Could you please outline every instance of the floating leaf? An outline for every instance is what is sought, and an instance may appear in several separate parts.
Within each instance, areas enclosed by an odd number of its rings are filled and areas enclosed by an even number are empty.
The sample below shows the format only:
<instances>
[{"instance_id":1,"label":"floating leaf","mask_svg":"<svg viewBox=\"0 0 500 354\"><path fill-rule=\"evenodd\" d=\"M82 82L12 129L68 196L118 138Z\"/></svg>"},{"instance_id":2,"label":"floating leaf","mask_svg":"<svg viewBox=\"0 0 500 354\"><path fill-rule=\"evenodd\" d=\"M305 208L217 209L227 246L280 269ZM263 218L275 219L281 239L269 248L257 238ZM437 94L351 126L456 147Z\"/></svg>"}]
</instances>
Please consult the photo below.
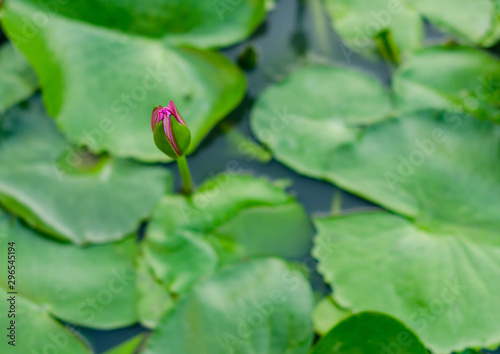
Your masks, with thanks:
<instances>
[{"instance_id":1,"label":"floating leaf","mask_svg":"<svg viewBox=\"0 0 500 354\"><path fill-rule=\"evenodd\" d=\"M94 152L108 151L119 157L132 157L146 161L165 161L166 157L154 145L148 122L152 106L174 100L192 132L191 149L195 148L214 125L239 103L245 93L245 78L239 69L218 53L198 49L232 44L246 37L262 20L265 13L263 0L226 1L196 0L172 0L134 2L118 0L111 3L95 0L84 3L72 2L56 7L39 0L10 0L3 6L2 23L8 36L25 54L39 75L46 105L51 116L55 117L59 127L72 143L87 145Z\"/></svg>"},{"instance_id":2,"label":"floating leaf","mask_svg":"<svg viewBox=\"0 0 500 354\"><path fill-rule=\"evenodd\" d=\"M499 12L495 2L498 4L498 0L477 0L473 2L465 0L443 0L438 2L431 0L406 0L413 4L420 13L433 24L460 39L466 42L476 44L483 46L490 46L496 42L500 37L500 29Z\"/></svg>"},{"instance_id":3,"label":"floating leaf","mask_svg":"<svg viewBox=\"0 0 500 354\"><path fill-rule=\"evenodd\" d=\"M12 44L3 44L0 48L0 113L21 101L26 99L31 96L38 86L38 81L37 76L24 57Z\"/></svg>"},{"instance_id":4,"label":"floating leaf","mask_svg":"<svg viewBox=\"0 0 500 354\"><path fill-rule=\"evenodd\" d=\"M314 310L312 315L312 319L314 326L315 331L321 335L325 335L336 325L341 321L350 315L350 311L339 308L333 300L331 296L327 296L318 302Z\"/></svg>"},{"instance_id":5,"label":"floating leaf","mask_svg":"<svg viewBox=\"0 0 500 354\"><path fill-rule=\"evenodd\" d=\"M16 107L9 111L0 123L0 165L5 167L0 170L0 200L4 206L20 216L33 226L56 237L78 243L100 243L121 239L136 228L141 220L145 218L164 193L169 175L166 170L158 167L144 166L134 162L106 157L94 161L95 157L83 154L70 146L56 130L54 124L47 116L40 101L36 99L30 101L27 108Z\"/></svg>"},{"instance_id":6,"label":"floating leaf","mask_svg":"<svg viewBox=\"0 0 500 354\"><path fill-rule=\"evenodd\" d=\"M493 0L478 0L473 2L466 0L400 0L326 0L326 8L333 20L333 25L347 45L356 52L371 52L380 40L390 38L394 45L390 42L391 50L407 54L422 46L424 35L424 21L422 17L427 19L433 24L463 41L485 46L490 46L500 38L500 22L498 18L498 11Z\"/></svg>"},{"instance_id":7,"label":"floating leaf","mask_svg":"<svg viewBox=\"0 0 500 354\"><path fill-rule=\"evenodd\" d=\"M7 343L14 338L4 337L0 345L1 353L13 353L11 352L29 353L35 351L44 352L56 352L63 349L67 352L74 354L90 354L92 352L82 340L80 337L71 327L62 325L51 316L46 309L21 296L16 295L16 303L15 318L8 318L7 313L10 309L10 302L5 300L9 299L12 295L6 293L5 289L0 288L0 293L3 299L1 309L5 315L2 317L1 324L7 334L10 334L11 320L15 321L14 325L16 336L13 347Z\"/></svg>"},{"instance_id":8,"label":"floating leaf","mask_svg":"<svg viewBox=\"0 0 500 354\"><path fill-rule=\"evenodd\" d=\"M450 232L429 231L420 228L411 221L385 212L372 212L333 217L316 220L319 242L335 241L339 245L334 254L320 253L321 246L316 246L313 253L319 259L319 269L327 281L335 287L334 297L338 303L351 309L355 312L369 310L387 313L400 319L414 331L434 353L445 353L470 347L491 345L500 343L500 328L494 320L500 315L500 308L495 301L487 301L488 295L500 290L499 283L492 280L498 278L497 270L500 265L500 246L496 235L488 237L472 229Z\"/></svg>"},{"instance_id":9,"label":"floating leaf","mask_svg":"<svg viewBox=\"0 0 500 354\"><path fill-rule=\"evenodd\" d=\"M319 178L326 178L326 173L332 162L332 153L343 144L357 140L356 127L386 119L391 109L389 97L383 87L372 78L353 70L327 67L311 67L297 72L283 82L269 88L260 96L252 111L251 120L252 130L260 140L270 148L277 159L304 174Z\"/></svg>"},{"instance_id":10,"label":"floating leaf","mask_svg":"<svg viewBox=\"0 0 500 354\"><path fill-rule=\"evenodd\" d=\"M48 339L43 336L53 331L70 336L54 318L74 324L93 328L110 329L131 325L137 321L134 305L136 299L134 282L135 278L134 259L136 248L134 239L130 238L118 243L81 248L74 245L61 243L44 238L9 218L6 214L0 213L0 227L6 231L0 245L1 253L7 261L8 242L15 242L15 284L9 283L6 276L0 280L0 288L4 291L17 291L16 297L19 301L16 308L19 312L18 325L19 343L23 345L34 343L43 347ZM36 322L22 315L32 314L38 318ZM9 305L2 301L2 308ZM77 346L73 337L72 346ZM28 330L36 325L36 330ZM86 352L82 350L76 352Z\"/></svg>"},{"instance_id":11,"label":"floating leaf","mask_svg":"<svg viewBox=\"0 0 500 354\"><path fill-rule=\"evenodd\" d=\"M326 10L332 18L332 23L338 33L349 48L356 52L368 53L373 52L381 35L389 35L394 43L392 50L405 54L421 47L424 35L423 23L421 17L408 0L358 0L354 1L344 0L325 0Z\"/></svg>"},{"instance_id":12,"label":"floating leaf","mask_svg":"<svg viewBox=\"0 0 500 354\"><path fill-rule=\"evenodd\" d=\"M137 271L137 278L136 285L138 294L137 307L137 313L141 324L146 327L152 328L156 327L157 323L164 314L174 306L174 300L169 291L167 286L163 284L154 277L152 270L150 270L143 257L139 257L137 261L138 262Z\"/></svg>"},{"instance_id":13,"label":"floating leaf","mask_svg":"<svg viewBox=\"0 0 500 354\"><path fill-rule=\"evenodd\" d=\"M237 261L251 257L275 255L290 258L300 258L308 253L313 232L309 219L301 206L280 187L271 184L265 179L227 173L216 176L201 187L189 198L177 195L165 196L156 208L146 233L144 248L144 254L156 277L169 287L170 291L177 293L185 292L198 280L211 274L222 264Z\"/></svg>"},{"instance_id":14,"label":"floating leaf","mask_svg":"<svg viewBox=\"0 0 500 354\"><path fill-rule=\"evenodd\" d=\"M310 320L312 308L312 292L308 283L301 274L282 261L275 259L262 259L228 266L212 277L194 287L191 293L179 301L178 305L164 317L148 342L145 354L192 353L247 353L272 354L277 353L306 354L312 340L312 326Z\"/></svg>"},{"instance_id":15,"label":"floating leaf","mask_svg":"<svg viewBox=\"0 0 500 354\"><path fill-rule=\"evenodd\" d=\"M328 167L328 178L345 189L368 199L404 216L404 218L385 212L363 213L316 219L318 234L313 254L319 261L319 270L336 290L333 295L339 305L355 311L372 310L390 314L406 323L435 353L445 353L470 347L484 347L500 343L500 327L494 319L500 317L500 305L494 301L487 301L489 294L500 292L500 283L495 281L500 265L500 241L498 237L500 204L497 197L500 193L500 160L499 156L500 128L492 123L477 120L467 115L426 111L407 115L373 125L365 130L356 141L343 146L330 155L331 163Z\"/></svg>"},{"instance_id":16,"label":"floating leaf","mask_svg":"<svg viewBox=\"0 0 500 354\"><path fill-rule=\"evenodd\" d=\"M468 112L481 119L500 122L500 61L486 53L472 48L464 47L447 48L443 47L432 47L414 54L397 69L393 81L393 89L398 107L402 110L408 111L429 108L443 109Z\"/></svg>"},{"instance_id":17,"label":"floating leaf","mask_svg":"<svg viewBox=\"0 0 500 354\"><path fill-rule=\"evenodd\" d=\"M402 323L393 318L386 315L372 312L364 312L359 314L353 315L341 322L336 326L323 338L319 342L311 354L338 354L379 353L418 354L427 354L427 351L415 334Z\"/></svg>"}]
</instances>

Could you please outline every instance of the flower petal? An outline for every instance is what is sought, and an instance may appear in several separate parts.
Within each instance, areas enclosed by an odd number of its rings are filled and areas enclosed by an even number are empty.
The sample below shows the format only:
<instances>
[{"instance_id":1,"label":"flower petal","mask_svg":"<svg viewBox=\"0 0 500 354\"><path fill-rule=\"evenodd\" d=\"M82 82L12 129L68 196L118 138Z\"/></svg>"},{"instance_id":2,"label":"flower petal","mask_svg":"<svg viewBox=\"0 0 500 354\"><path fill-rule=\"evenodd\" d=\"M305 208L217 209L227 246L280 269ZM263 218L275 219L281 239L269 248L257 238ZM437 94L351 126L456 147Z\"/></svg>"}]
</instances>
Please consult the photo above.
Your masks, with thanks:
<instances>
[{"instance_id":1,"label":"flower petal","mask_svg":"<svg viewBox=\"0 0 500 354\"><path fill-rule=\"evenodd\" d=\"M187 125L181 116L176 107L174 102L171 99L168 106L168 108L172 113L178 122L184 125Z\"/></svg>"},{"instance_id":2,"label":"flower petal","mask_svg":"<svg viewBox=\"0 0 500 354\"><path fill-rule=\"evenodd\" d=\"M165 134L167 139L173 148L176 154L180 155L178 147L174 138L172 130L171 119L172 115L168 114L167 114L163 121L164 129Z\"/></svg>"},{"instance_id":3,"label":"flower petal","mask_svg":"<svg viewBox=\"0 0 500 354\"><path fill-rule=\"evenodd\" d=\"M151 126L153 133L155 127L158 123L160 119L159 118L159 113L164 107L158 105L153 108L151 120Z\"/></svg>"}]
</instances>

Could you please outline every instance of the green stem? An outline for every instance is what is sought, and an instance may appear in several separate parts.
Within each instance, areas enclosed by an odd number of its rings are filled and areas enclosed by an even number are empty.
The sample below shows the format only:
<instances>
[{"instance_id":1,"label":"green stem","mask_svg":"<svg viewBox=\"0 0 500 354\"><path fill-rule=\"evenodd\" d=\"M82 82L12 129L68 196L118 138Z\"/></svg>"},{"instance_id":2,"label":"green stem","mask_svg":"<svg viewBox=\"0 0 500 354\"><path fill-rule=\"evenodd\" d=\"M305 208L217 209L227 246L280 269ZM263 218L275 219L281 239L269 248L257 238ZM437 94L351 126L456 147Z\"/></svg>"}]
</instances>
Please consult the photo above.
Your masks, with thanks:
<instances>
[{"instance_id":1,"label":"green stem","mask_svg":"<svg viewBox=\"0 0 500 354\"><path fill-rule=\"evenodd\" d=\"M387 30L380 33L375 37L375 41L380 52L382 57L386 60L397 65L400 63L399 51L394 41L391 31Z\"/></svg>"},{"instance_id":2,"label":"green stem","mask_svg":"<svg viewBox=\"0 0 500 354\"><path fill-rule=\"evenodd\" d=\"M342 207L342 193L337 189L334 194L332 202L331 214L334 215L338 215L341 213Z\"/></svg>"},{"instance_id":3,"label":"green stem","mask_svg":"<svg viewBox=\"0 0 500 354\"><path fill-rule=\"evenodd\" d=\"M314 29L318 39L319 48L322 55L330 55L332 51L332 41L329 35L329 32L327 20L322 0L312 0L309 2L313 18Z\"/></svg>"},{"instance_id":4,"label":"green stem","mask_svg":"<svg viewBox=\"0 0 500 354\"><path fill-rule=\"evenodd\" d=\"M177 160L179 171L184 185L182 189L183 193L187 194L191 194L193 189L192 180L188 164L185 155L180 157Z\"/></svg>"}]
</instances>

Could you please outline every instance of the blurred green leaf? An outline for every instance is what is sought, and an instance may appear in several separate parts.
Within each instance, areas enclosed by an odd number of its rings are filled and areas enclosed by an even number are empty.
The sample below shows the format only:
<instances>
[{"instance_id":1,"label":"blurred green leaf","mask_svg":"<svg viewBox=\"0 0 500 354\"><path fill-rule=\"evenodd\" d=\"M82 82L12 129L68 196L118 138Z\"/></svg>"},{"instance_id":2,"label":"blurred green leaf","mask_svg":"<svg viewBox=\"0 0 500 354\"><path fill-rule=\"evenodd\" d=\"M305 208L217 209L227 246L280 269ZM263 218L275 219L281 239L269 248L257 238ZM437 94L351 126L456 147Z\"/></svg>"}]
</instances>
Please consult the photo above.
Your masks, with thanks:
<instances>
[{"instance_id":1,"label":"blurred green leaf","mask_svg":"<svg viewBox=\"0 0 500 354\"><path fill-rule=\"evenodd\" d=\"M333 150L329 150L330 164L323 166L324 176L330 181L342 188L407 217L416 222L422 229L448 233L462 232L470 228L474 229L478 238L480 234L494 235L500 227L500 221L497 216L500 209L500 203L496 196L500 191L500 159L498 153L498 145L500 141L500 126L487 122L478 120L468 115L449 112L424 111L409 114L373 125L363 130L358 139ZM320 149L318 153L325 155Z\"/></svg>"},{"instance_id":2,"label":"blurred green leaf","mask_svg":"<svg viewBox=\"0 0 500 354\"><path fill-rule=\"evenodd\" d=\"M366 129L358 140L340 148L330 155L331 161L327 175L330 180L345 189L400 214L404 217L385 212L362 213L315 219L318 233L313 254L319 261L319 270L335 289L333 296L339 305L354 311L372 310L387 313L405 322L435 353L445 353L470 347L486 347L500 342L500 327L494 319L500 317L500 306L487 295L500 292L500 283L495 281L500 258L499 220L500 166L498 148L500 141L500 127L488 122L480 121L468 115L425 111L411 114L376 124Z\"/></svg>"},{"instance_id":3,"label":"blurred green leaf","mask_svg":"<svg viewBox=\"0 0 500 354\"><path fill-rule=\"evenodd\" d=\"M461 40L470 44L474 44L487 47L493 45L500 37L500 22L499 17L500 13L498 7L495 3L499 0L476 0L472 2L465 0L442 0L438 2L433 0L407 0L419 11L424 18L428 19L431 23Z\"/></svg>"},{"instance_id":4,"label":"blurred green leaf","mask_svg":"<svg viewBox=\"0 0 500 354\"><path fill-rule=\"evenodd\" d=\"M7 259L8 242L15 242L15 289L11 290L6 275L0 279L0 288L4 291L17 291L16 298L20 301L17 305L18 342L22 345L30 346L28 353L33 349L42 350L51 337L52 330L61 326L55 322L55 318L79 325L93 328L110 329L131 325L137 321L134 305L136 300L135 282L136 272L134 266L136 247L135 239L131 238L114 244L83 247L61 243L42 237L0 212L0 228L4 231L0 249L2 255ZM7 314L8 303L4 300L1 305L3 313ZM66 338L73 347L77 346L74 339ZM59 328L60 335L71 335ZM2 319L2 326L8 319L6 314ZM25 317L23 315L33 314L37 318ZM37 330L30 331L35 325ZM85 352L82 348L78 353ZM4 340L0 345L6 345Z\"/></svg>"},{"instance_id":5,"label":"blurred green leaf","mask_svg":"<svg viewBox=\"0 0 500 354\"><path fill-rule=\"evenodd\" d=\"M261 259L225 267L219 273L197 285L187 296L180 300L177 306L165 316L147 343L145 354L192 353L247 353L272 354L277 353L306 354L312 341L312 325L310 320L313 298L309 284L303 276L281 260L273 259Z\"/></svg>"},{"instance_id":6,"label":"blurred green leaf","mask_svg":"<svg viewBox=\"0 0 500 354\"><path fill-rule=\"evenodd\" d=\"M500 141L500 127L465 114L429 111L405 114L396 118L381 120L388 112L387 106L373 106L374 96L383 90L366 89L372 96L359 90L347 95L352 81L334 79L326 72L336 73L340 69L321 69L318 79L318 69L308 69L297 73L284 82L265 91L257 103L252 114L252 127L261 141L268 145L276 158L296 170L309 176L324 179L406 218L387 213L357 214L316 220L319 233L313 253L319 261L319 270L335 290L333 296L340 306L354 311L371 310L387 313L406 322L435 353L445 353L470 347L483 347L500 343L500 326L491 325L500 314L500 307L493 301L485 301L488 295L500 291L499 282L493 282L495 269L500 267L499 219L500 163L498 148ZM272 120L276 111L289 112L282 127L273 131ZM352 114L338 114L337 100L341 100L345 111ZM352 115L359 106L373 109ZM454 298L450 304L440 298L444 292L447 299ZM346 95L339 97L336 90L343 90ZM438 71L428 74L438 77ZM450 291L461 291L458 296ZM360 125L364 119L368 125Z\"/></svg>"},{"instance_id":7,"label":"blurred green leaf","mask_svg":"<svg viewBox=\"0 0 500 354\"><path fill-rule=\"evenodd\" d=\"M359 314L353 315L343 321L336 326L324 337L319 342L314 349L311 354L350 354L387 353L410 354L427 354L427 351L415 334L402 323L393 318L386 315L372 312L364 312Z\"/></svg>"},{"instance_id":8,"label":"blurred green leaf","mask_svg":"<svg viewBox=\"0 0 500 354\"><path fill-rule=\"evenodd\" d=\"M10 302L3 300L0 307L4 314L0 322L6 333L11 331L6 330L11 326L10 321L15 319L16 334L15 347L7 344L11 339L5 336L0 343L0 350L4 353L35 353L52 352L56 353L59 351L74 354L89 354L93 353L77 332L69 326L65 326L52 317L47 309L22 296L16 295L16 318L8 318L6 314L9 309ZM12 294L7 294L5 289L1 287L0 292L2 299L9 299Z\"/></svg>"},{"instance_id":9,"label":"blurred green leaf","mask_svg":"<svg viewBox=\"0 0 500 354\"><path fill-rule=\"evenodd\" d=\"M245 77L239 69L220 54L202 49L233 44L249 35L264 18L264 0L246 0L239 2L220 0L162 0L132 1L124 0L110 1L94 0L83 3L73 1L55 6L40 0L9 0L3 8L2 23L8 36L26 55L39 75L46 105L51 116L55 117L59 127L72 143L87 145L93 152L108 151L119 157L132 157L146 161L167 161L166 157L155 147L149 127L149 118L153 106L174 100L192 133L191 151L193 151L210 129L242 100L245 90Z\"/></svg>"},{"instance_id":10,"label":"blurred green leaf","mask_svg":"<svg viewBox=\"0 0 500 354\"><path fill-rule=\"evenodd\" d=\"M31 96L38 86L38 80L36 74L22 54L11 44L7 43L0 46L0 113L21 101L26 99Z\"/></svg>"},{"instance_id":11,"label":"blurred green leaf","mask_svg":"<svg viewBox=\"0 0 500 354\"><path fill-rule=\"evenodd\" d=\"M175 305L174 300L168 289L169 288L154 277L152 270L150 270L143 257L139 257L137 260L137 278L136 285L138 294L137 307L137 313L139 317L139 320L142 325L149 328L154 328L163 315Z\"/></svg>"},{"instance_id":12,"label":"blurred green leaf","mask_svg":"<svg viewBox=\"0 0 500 354\"><path fill-rule=\"evenodd\" d=\"M265 179L227 173L219 175L208 181L189 198L179 195L165 196L155 210L151 221L147 229L144 244L144 255L156 277L169 287L173 293L183 293L201 278L211 275L220 265L258 256L280 256L288 258L297 258L306 256L310 248L313 232L311 223L302 207L280 187L273 185Z\"/></svg>"},{"instance_id":13,"label":"blurred green leaf","mask_svg":"<svg viewBox=\"0 0 500 354\"><path fill-rule=\"evenodd\" d=\"M312 315L312 319L314 326L315 331L319 334L323 335L327 334L330 330L340 322L351 314L350 311L339 308L330 295L328 295L322 299L317 303L315 307Z\"/></svg>"},{"instance_id":14,"label":"blurred green leaf","mask_svg":"<svg viewBox=\"0 0 500 354\"><path fill-rule=\"evenodd\" d=\"M258 139L268 146L277 159L303 174L324 179L326 171L332 162L332 153L343 145L356 140L358 135L355 127L387 119L391 110L391 106L388 93L375 79L354 70L328 67L312 67L298 71L284 81L265 90L258 99L251 114L251 126Z\"/></svg>"},{"instance_id":15,"label":"blurred green leaf","mask_svg":"<svg viewBox=\"0 0 500 354\"><path fill-rule=\"evenodd\" d=\"M396 70L393 80L393 89L397 106L404 111L408 111L429 108L443 109L468 112L481 119L500 122L500 61L487 53L469 47L455 47L451 48L439 47L432 47L414 54Z\"/></svg>"},{"instance_id":16,"label":"blurred green leaf","mask_svg":"<svg viewBox=\"0 0 500 354\"><path fill-rule=\"evenodd\" d=\"M500 327L495 320L500 314L498 303L489 294L499 293L500 286L497 281L500 255L500 244L497 234L487 236L482 230L471 227L451 232L427 230L414 222L387 212L370 212L316 219L318 238L313 254L319 261L319 269L328 283L335 287L334 297L339 304L355 311L371 310L387 313L400 319L420 337L433 353L444 354L470 347L484 347L498 344L500 337ZM329 253L325 245L336 245L335 252ZM466 206L458 203L457 208Z\"/></svg>"},{"instance_id":17,"label":"blurred green leaf","mask_svg":"<svg viewBox=\"0 0 500 354\"><path fill-rule=\"evenodd\" d=\"M500 30L499 11L493 0L477 0L472 2L467 0L443 0L439 1L431 0L326 0L326 8L333 20L333 25L349 48L356 52L372 52L376 45L376 41L381 34L389 33L395 45L395 50L404 54L408 54L422 46L424 37L424 18L428 19L432 24L465 42L485 46L490 46L500 39Z\"/></svg>"},{"instance_id":18,"label":"blurred green leaf","mask_svg":"<svg viewBox=\"0 0 500 354\"><path fill-rule=\"evenodd\" d=\"M134 231L142 219L146 218L153 207L162 196L171 177L168 171L159 167L146 166L130 161L107 157L97 158L77 150L68 144L56 129L53 122L47 117L40 100L33 98L25 108L15 107L6 114L0 122L0 165L6 166L0 170L0 201L5 207L23 218L31 225L58 238L81 244L86 243L101 243L120 239Z\"/></svg>"},{"instance_id":19,"label":"blurred green leaf","mask_svg":"<svg viewBox=\"0 0 500 354\"><path fill-rule=\"evenodd\" d=\"M366 54L374 53L377 48L376 40L382 33L388 33L392 39L398 52L405 54L421 47L424 35L423 21L408 0L325 0L325 7L332 19L332 24L348 47L354 52L360 52ZM350 58L351 53L345 51L346 58Z\"/></svg>"}]
</instances>

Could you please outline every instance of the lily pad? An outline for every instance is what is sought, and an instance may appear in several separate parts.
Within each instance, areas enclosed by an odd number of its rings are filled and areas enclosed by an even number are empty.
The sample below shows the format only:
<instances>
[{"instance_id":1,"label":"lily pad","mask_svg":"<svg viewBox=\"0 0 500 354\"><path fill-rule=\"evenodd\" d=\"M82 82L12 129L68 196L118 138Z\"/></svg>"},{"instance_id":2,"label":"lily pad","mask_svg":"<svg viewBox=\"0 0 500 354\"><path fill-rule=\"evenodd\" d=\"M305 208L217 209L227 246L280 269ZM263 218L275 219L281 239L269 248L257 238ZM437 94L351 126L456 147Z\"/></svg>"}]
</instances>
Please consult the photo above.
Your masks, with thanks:
<instances>
[{"instance_id":1,"label":"lily pad","mask_svg":"<svg viewBox=\"0 0 500 354\"><path fill-rule=\"evenodd\" d=\"M386 35L393 45L391 49L396 51L396 55L409 53L422 46L424 34L423 22L419 14L414 8L410 1L406 0L399 1L393 0L325 0L325 7L332 19L332 24L348 47L354 51L369 54L374 53L382 36Z\"/></svg>"},{"instance_id":2,"label":"lily pad","mask_svg":"<svg viewBox=\"0 0 500 354\"><path fill-rule=\"evenodd\" d=\"M169 290L174 293L183 293L190 289L195 282L214 273L220 265L258 256L278 256L298 259L306 255L310 249L313 230L306 213L293 197L287 194L281 186L274 185L262 178L226 173L217 176L205 183L189 198L177 195L168 195L163 198L156 208L147 229L144 244L144 257L158 279L168 286Z\"/></svg>"},{"instance_id":3,"label":"lily pad","mask_svg":"<svg viewBox=\"0 0 500 354\"><path fill-rule=\"evenodd\" d=\"M333 20L333 25L347 45L356 52L371 52L381 40L389 40L388 44L395 53L408 54L422 46L424 35L424 18L441 29L448 32L456 38L465 42L485 46L489 46L495 43L500 37L500 22L498 18L498 10L493 0L479 0L472 2L465 0L444 0L440 1L428 0L355 0L326 0L326 8Z\"/></svg>"},{"instance_id":4,"label":"lily pad","mask_svg":"<svg viewBox=\"0 0 500 354\"><path fill-rule=\"evenodd\" d=\"M0 226L5 232L0 247L1 253L6 260L10 245L7 243L13 242L15 257L13 264L15 268L15 283L9 283L6 276L0 280L0 288L3 292L14 291L18 302L16 306L19 341L21 345L35 344L41 348L34 347L29 349L42 349L51 337L46 338L47 333L54 331L54 335L66 335L66 339L74 347L83 346L75 342L75 336L68 333L55 319L63 320L76 325L102 329L109 329L127 326L136 322L137 318L134 306L136 298L134 258L136 250L135 238L131 238L114 244L91 246L83 248L74 245L60 243L43 237L26 228L5 214L0 213ZM6 309L9 305L6 301L2 301L2 308ZM36 321L24 316L29 314L36 316ZM81 349L77 353L88 351Z\"/></svg>"},{"instance_id":5,"label":"lily pad","mask_svg":"<svg viewBox=\"0 0 500 354\"><path fill-rule=\"evenodd\" d=\"M122 1L105 2L97 0L84 3L70 2L57 7L37 0L10 0L3 6L2 23L8 36L24 53L39 75L46 105L51 116L55 117L59 127L72 143L85 145L96 153L107 151L116 156L131 157L147 161L166 161L167 159L154 145L148 123L152 107L173 99L192 132L191 151L195 149L209 130L242 100L245 90L245 77L239 69L220 54L202 49L232 44L248 36L264 18L264 0L245 0L237 3L229 1L193 0L189 1L151 0L138 2Z\"/></svg>"},{"instance_id":6,"label":"lily pad","mask_svg":"<svg viewBox=\"0 0 500 354\"><path fill-rule=\"evenodd\" d=\"M331 296L327 296L322 299L317 303L315 307L312 315L312 319L314 326L315 330L318 334L323 335L327 334L330 330L340 322L351 315L350 311L343 309L339 308Z\"/></svg>"},{"instance_id":7,"label":"lily pad","mask_svg":"<svg viewBox=\"0 0 500 354\"><path fill-rule=\"evenodd\" d=\"M139 257L137 260L137 278L136 283L137 293L137 313L141 324L146 327L154 329L162 316L175 305L174 298L170 293L167 286L153 276L152 270L150 270L143 257Z\"/></svg>"},{"instance_id":8,"label":"lily pad","mask_svg":"<svg viewBox=\"0 0 500 354\"><path fill-rule=\"evenodd\" d=\"M431 0L417 0L412 2L417 10L424 18L428 19L431 23L458 38L468 43L475 44L487 47L493 45L500 37L500 28L498 0L480 0L472 2L465 0L446 0L438 2Z\"/></svg>"},{"instance_id":9,"label":"lily pad","mask_svg":"<svg viewBox=\"0 0 500 354\"><path fill-rule=\"evenodd\" d=\"M310 67L296 72L286 80L265 90L258 99L251 113L251 126L258 139L270 148L276 158L301 173L318 178L326 178L325 174L332 161L331 157L334 151L341 145L357 139L357 127L387 119L391 112L391 105L388 93L376 80L355 70L327 67Z\"/></svg>"},{"instance_id":10,"label":"lily pad","mask_svg":"<svg viewBox=\"0 0 500 354\"><path fill-rule=\"evenodd\" d=\"M247 353L272 354L277 353L306 354L312 341L312 325L310 320L313 298L309 284L303 276L284 262L276 259L260 259L228 266L212 277L195 286L190 294L179 301L178 305L165 316L147 343L145 354L192 353Z\"/></svg>"},{"instance_id":11,"label":"lily pad","mask_svg":"<svg viewBox=\"0 0 500 354\"><path fill-rule=\"evenodd\" d=\"M38 80L36 74L22 54L11 44L3 44L0 48L0 113L14 105L26 99L31 96L38 86Z\"/></svg>"},{"instance_id":12,"label":"lily pad","mask_svg":"<svg viewBox=\"0 0 500 354\"><path fill-rule=\"evenodd\" d=\"M495 320L500 314L499 304L488 295L500 291L497 270L500 265L500 245L497 235L485 236L479 229L476 233L473 228L454 232L426 231L407 219L385 212L372 212L317 219L318 242L336 241L338 247L335 254L327 255L318 244L312 253L319 259L319 269L327 281L335 287L334 297L339 304L349 308L354 312L370 310L389 314L400 319L419 336L434 353L448 353L470 347L483 347L500 343L500 327Z\"/></svg>"},{"instance_id":13,"label":"lily pad","mask_svg":"<svg viewBox=\"0 0 500 354\"><path fill-rule=\"evenodd\" d=\"M372 312L364 312L359 314L353 315L344 320L336 326L323 338L319 342L314 349L311 354L347 354L370 353L387 353L410 354L428 354L427 350L413 332L407 328L404 324L393 318L386 315Z\"/></svg>"},{"instance_id":14,"label":"lily pad","mask_svg":"<svg viewBox=\"0 0 500 354\"><path fill-rule=\"evenodd\" d=\"M96 160L92 155L86 155L70 146L56 129L54 124L47 116L39 99L32 99L26 107L15 107L4 116L0 126L0 165L6 166L0 170L0 202L8 209L20 216L31 225L55 237L81 244L86 243L101 243L121 239L135 230L141 220L147 217L149 213L164 193L171 176L168 171L159 167L145 166L131 161L111 158L105 156Z\"/></svg>"},{"instance_id":15,"label":"lily pad","mask_svg":"<svg viewBox=\"0 0 500 354\"><path fill-rule=\"evenodd\" d=\"M495 281L500 265L500 241L498 237L500 204L497 196L500 192L500 159L498 153L500 138L500 127L464 114L444 113L426 111L411 114L376 124L364 130L357 140L343 146L330 156L328 178L345 189L368 199L404 216L404 218L387 212L364 213L316 219L318 235L313 254L319 261L319 270L335 289L333 296L340 306L348 308L355 312L369 310L387 313L403 321L436 353L445 353L470 347L485 347L500 343L500 325L495 325L500 309L498 302L484 300L492 298L487 295L500 291L500 283ZM336 242L335 253L329 252L323 245Z\"/></svg>"},{"instance_id":16,"label":"lily pad","mask_svg":"<svg viewBox=\"0 0 500 354\"><path fill-rule=\"evenodd\" d=\"M434 47L420 51L409 58L396 70L393 80L393 89L397 106L402 110L407 111L429 108L443 109L468 112L480 119L489 120L500 122L500 61L485 52L467 47L455 47L451 48L439 47Z\"/></svg>"},{"instance_id":17,"label":"lily pad","mask_svg":"<svg viewBox=\"0 0 500 354\"><path fill-rule=\"evenodd\" d=\"M15 318L8 318L7 314L10 309L10 301L4 301L11 298L12 294L8 294L3 288L0 288L0 294L4 300L0 307L4 314L1 321L2 328L6 328L5 333L11 333L7 329L12 327L11 321L15 321L14 324L16 334L14 343L12 342L15 346L9 344L14 338L4 337L0 345L0 350L4 353L13 353L18 352L23 353L38 352L57 352L61 350L74 354L92 354L91 350L76 331L71 328L60 323L49 314L48 310L19 295L15 295Z\"/></svg>"}]
</instances>

